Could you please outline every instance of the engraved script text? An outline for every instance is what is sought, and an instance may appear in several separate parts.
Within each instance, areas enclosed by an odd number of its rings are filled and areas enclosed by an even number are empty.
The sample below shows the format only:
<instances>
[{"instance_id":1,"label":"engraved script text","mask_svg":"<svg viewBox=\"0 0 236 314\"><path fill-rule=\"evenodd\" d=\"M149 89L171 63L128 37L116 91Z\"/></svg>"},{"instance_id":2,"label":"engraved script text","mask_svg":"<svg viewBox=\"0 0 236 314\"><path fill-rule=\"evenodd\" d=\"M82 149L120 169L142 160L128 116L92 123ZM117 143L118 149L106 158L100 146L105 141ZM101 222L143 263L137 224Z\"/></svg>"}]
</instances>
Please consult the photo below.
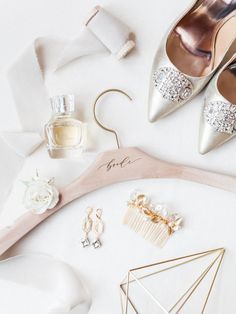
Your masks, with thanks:
<instances>
[{"instance_id":1,"label":"engraved script text","mask_svg":"<svg viewBox=\"0 0 236 314\"><path fill-rule=\"evenodd\" d=\"M121 169L126 167L132 164L141 159L142 158L138 158L133 160L128 156L126 157L120 161L119 162L114 159L113 159L106 163L101 165L98 169L105 168L107 172L115 168L121 168Z\"/></svg>"}]
</instances>

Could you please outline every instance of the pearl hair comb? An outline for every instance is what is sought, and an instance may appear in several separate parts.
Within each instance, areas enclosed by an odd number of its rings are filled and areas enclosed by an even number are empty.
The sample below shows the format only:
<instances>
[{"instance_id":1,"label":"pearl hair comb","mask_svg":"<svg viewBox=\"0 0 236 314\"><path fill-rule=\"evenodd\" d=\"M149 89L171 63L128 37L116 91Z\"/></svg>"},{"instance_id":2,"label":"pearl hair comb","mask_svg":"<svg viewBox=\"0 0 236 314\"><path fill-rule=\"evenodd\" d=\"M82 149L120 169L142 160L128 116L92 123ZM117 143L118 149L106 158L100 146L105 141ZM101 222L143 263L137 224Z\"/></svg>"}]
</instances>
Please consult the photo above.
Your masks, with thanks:
<instances>
[{"instance_id":1,"label":"pearl hair comb","mask_svg":"<svg viewBox=\"0 0 236 314\"><path fill-rule=\"evenodd\" d=\"M154 244L158 246L163 247L171 235L181 228L183 218L178 215L178 214L170 212L165 205L158 204L155 208L150 202L145 194L134 192L128 202L128 207L123 223L127 225L137 233Z\"/></svg>"}]
</instances>

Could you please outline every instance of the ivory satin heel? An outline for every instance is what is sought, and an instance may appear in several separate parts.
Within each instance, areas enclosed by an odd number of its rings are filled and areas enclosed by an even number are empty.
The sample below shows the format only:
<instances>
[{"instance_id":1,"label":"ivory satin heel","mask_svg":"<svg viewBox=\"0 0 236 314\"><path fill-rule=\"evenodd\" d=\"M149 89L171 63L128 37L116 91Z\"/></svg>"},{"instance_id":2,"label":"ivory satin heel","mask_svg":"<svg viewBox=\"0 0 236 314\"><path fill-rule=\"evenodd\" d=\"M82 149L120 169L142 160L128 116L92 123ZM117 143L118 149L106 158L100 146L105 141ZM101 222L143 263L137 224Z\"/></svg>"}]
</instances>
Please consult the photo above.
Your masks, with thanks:
<instances>
[{"instance_id":1,"label":"ivory satin heel","mask_svg":"<svg viewBox=\"0 0 236 314\"><path fill-rule=\"evenodd\" d=\"M199 153L204 154L228 141L236 135L236 52L231 59L223 68L218 71L211 81L206 90L205 94L204 107L201 118L199 142Z\"/></svg>"},{"instance_id":2,"label":"ivory satin heel","mask_svg":"<svg viewBox=\"0 0 236 314\"><path fill-rule=\"evenodd\" d=\"M167 115L181 106L191 99L202 90L214 74L225 56L231 45L236 37L236 0L197 0L192 6L177 22L171 29L162 41L154 59L151 75L149 95L149 100L148 117L150 122L154 122L160 118Z\"/></svg>"}]
</instances>

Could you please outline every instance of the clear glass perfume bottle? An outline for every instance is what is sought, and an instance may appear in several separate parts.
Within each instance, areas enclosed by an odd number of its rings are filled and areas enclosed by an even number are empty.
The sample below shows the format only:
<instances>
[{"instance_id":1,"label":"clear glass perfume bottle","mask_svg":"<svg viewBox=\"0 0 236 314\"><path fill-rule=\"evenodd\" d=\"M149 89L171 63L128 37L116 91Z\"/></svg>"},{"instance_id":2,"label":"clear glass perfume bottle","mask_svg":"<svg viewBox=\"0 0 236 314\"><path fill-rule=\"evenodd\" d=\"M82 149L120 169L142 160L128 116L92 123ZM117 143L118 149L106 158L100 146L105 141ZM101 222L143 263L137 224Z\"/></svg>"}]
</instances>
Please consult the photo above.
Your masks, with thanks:
<instances>
[{"instance_id":1,"label":"clear glass perfume bottle","mask_svg":"<svg viewBox=\"0 0 236 314\"><path fill-rule=\"evenodd\" d=\"M75 158L80 156L83 151L85 147L86 141L86 125L74 117L75 108L75 104L74 95L61 95L50 98L53 115L51 119L45 126L45 134L47 143L47 147L50 157L55 158Z\"/></svg>"}]
</instances>

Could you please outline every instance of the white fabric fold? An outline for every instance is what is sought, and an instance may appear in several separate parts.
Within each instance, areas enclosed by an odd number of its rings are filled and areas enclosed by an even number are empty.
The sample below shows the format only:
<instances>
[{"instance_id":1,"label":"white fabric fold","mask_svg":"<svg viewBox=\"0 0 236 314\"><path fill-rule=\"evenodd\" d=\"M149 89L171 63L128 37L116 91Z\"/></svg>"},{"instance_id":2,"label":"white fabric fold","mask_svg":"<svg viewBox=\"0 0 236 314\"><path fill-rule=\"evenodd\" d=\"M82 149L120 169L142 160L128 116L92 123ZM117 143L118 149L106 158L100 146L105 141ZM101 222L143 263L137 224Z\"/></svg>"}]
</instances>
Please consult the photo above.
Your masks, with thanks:
<instances>
[{"instance_id":1,"label":"white fabric fold","mask_svg":"<svg viewBox=\"0 0 236 314\"><path fill-rule=\"evenodd\" d=\"M80 279L70 266L65 263L46 255L39 254L20 255L10 258L0 262L0 285L2 293L1 297L4 297L4 282L11 282L17 285L21 290L21 287L27 287L31 289L36 289L47 295L51 301L46 310L45 314L88 314L91 303L91 299L86 289ZM27 297L22 301L27 302Z\"/></svg>"},{"instance_id":2,"label":"white fabric fold","mask_svg":"<svg viewBox=\"0 0 236 314\"><path fill-rule=\"evenodd\" d=\"M43 140L39 133L35 132L3 132L2 135L3 139L16 154L22 157L26 157L33 153L38 147L42 142Z\"/></svg>"},{"instance_id":3,"label":"white fabric fold","mask_svg":"<svg viewBox=\"0 0 236 314\"><path fill-rule=\"evenodd\" d=\"M87 56L107 51L107 50L101 41L92 33L85 27L84 27L78 37L70 42L66 45L65 45L63 50L58 61L56 62L54 70L58 70L60 68L81 57L86 56Z\"/></svg>"},{"instance_id":4,"label":"white fabric fold","mask_svg":"<svg viewBox=\"0 0 236 314\"><path fill-rule=\"evenodd\" d=\"M15 152L5 141L1 136L0 138L1 153L0 156L0 186L1 190L0 201L0 206L7 197L13 185L14 180L16 175L20 170L21 169L24 162L24 158Z\"/></svg>"}]
</instances>

